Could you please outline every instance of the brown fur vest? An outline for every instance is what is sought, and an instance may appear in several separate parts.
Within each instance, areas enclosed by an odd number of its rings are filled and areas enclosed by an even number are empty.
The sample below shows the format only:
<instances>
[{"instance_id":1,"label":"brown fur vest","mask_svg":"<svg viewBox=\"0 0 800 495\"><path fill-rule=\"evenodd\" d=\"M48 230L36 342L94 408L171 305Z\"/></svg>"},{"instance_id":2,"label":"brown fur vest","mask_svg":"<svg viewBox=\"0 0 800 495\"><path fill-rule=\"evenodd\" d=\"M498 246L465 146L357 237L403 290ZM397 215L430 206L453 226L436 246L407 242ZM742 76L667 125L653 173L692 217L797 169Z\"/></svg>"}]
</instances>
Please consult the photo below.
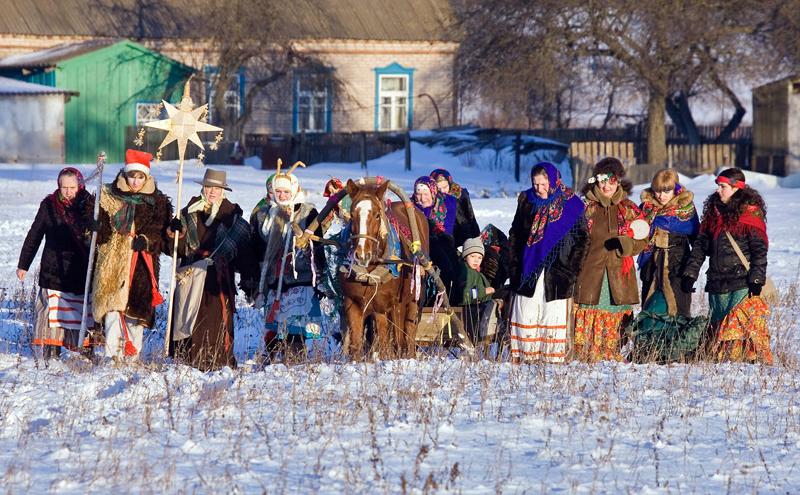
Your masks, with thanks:
<instances>
[{"instance_id":1,"label":"brown fur vest","mask_svg":"<svg viewBox=\"0 0 800 495\"><path fill-rule=\"evenodd\" d=\"M130 269L132 257L134 253L131 247L133 236L121 233L112 228L111 217L123 207L122 196L131 193L121 173L114 183L104 185L100 202L100 228L98 232L98 246L93 285L93 313L96 321L101 322L106 313L112 311L120 311L148 326L152 326L154 318L154 308L152 304L152 291L150 274L142 258L138 260L131 283ZM154 195L155 205L144 204L136 206L133 231L147 237L147 251L153 256L153 267L156 281L159 275L159 254L169 247L166 235L166 228L172 215L172 206L169 198L159 191L153 178L149 176L140 194Z\"/></svg>"}]
</instances>

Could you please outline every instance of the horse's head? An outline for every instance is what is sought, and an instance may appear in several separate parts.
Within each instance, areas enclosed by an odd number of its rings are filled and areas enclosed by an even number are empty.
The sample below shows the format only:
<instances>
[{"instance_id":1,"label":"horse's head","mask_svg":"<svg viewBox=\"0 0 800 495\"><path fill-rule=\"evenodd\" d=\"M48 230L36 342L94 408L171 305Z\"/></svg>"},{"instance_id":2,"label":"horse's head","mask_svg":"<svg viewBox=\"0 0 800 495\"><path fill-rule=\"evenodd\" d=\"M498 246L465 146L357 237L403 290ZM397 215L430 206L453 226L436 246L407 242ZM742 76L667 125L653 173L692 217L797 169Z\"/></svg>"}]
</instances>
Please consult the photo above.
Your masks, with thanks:
<instances>
[{"instance_id":1,"label":"horse's head","mask_svg":"<svg viewBox=\"0 0 800 495\"><path fill-rule=\"evenodd\" d=\"M358 264L366 267L372 260L380 258L383 254L386 244L386 233L387 226L384 221L385 217L383 210L384 206L383 202L388 183L385 182L378 186L360 185L348 179L347 192L351 199L351 224L350 228L351 258Z\"/></svg>"}]
</instances>

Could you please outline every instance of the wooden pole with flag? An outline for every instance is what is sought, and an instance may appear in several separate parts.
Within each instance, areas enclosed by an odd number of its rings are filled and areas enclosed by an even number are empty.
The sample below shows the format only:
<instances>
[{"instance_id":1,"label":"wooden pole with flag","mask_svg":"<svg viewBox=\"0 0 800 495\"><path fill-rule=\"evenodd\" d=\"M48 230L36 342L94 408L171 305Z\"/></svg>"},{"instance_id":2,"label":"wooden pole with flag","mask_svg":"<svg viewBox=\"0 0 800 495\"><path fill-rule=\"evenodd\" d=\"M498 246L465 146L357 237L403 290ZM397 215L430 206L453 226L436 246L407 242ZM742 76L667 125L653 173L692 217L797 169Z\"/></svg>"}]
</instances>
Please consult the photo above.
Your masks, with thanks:
<instances>
[{"instance_id":1,"label":"wooden pole with flag","mask_svg":"<svg viewBox=\"0 0 800 495\"><path fill-rule=\"evenodd\" d=\"M177 176L178 189L177 198L177 205L175 209L175 218L179 218L182 202L182 192L183 170L186 148L189 140L203 150L204 146L197 133L214 131L221 132L222 128L211 125L202 120L207 111L207 103L195 108L190 93L190 79L185 84L183 96L177 108L166 101L162 101L168 115L167 119L151 122L144 125L152 128L167 131L167 135L159 146L159 150L175 141L178 147L179 164ZM175 234L174 238L172 255L173 259L168 296L169 297L164 346L164 356L168 354L171 331L176 273L178 258L177 253L179 236Z\"/></svg>"}]
</instances>

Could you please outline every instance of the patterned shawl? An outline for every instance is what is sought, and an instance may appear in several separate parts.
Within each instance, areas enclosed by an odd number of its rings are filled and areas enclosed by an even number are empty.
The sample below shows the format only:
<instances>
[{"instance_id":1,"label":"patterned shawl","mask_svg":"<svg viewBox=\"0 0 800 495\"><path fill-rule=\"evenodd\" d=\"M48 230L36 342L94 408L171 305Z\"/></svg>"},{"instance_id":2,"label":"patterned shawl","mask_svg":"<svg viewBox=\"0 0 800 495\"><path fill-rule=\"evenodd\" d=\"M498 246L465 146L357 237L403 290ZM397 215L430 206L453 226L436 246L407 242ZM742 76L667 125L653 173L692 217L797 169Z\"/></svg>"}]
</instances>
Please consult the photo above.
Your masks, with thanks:
<instances>
[{"instance_id":1,"label":"patterned shawl","mask_svg":"<svg viewBox=\"0 0 800 495\"><path fill-rule=\"evenodd\" d=\"M522 277L523 283L528 282L537 275L543 267L549 254L557 247L584 213L584 203L573 191L565 186L561 180L561 174L553 164L546 162L536 164L546 169L549 182L548 199L542 199L537 196L533 187L525 191L527 201L533 205L531 213L533 217L530 233L523 251L522 262Z\"/></svg>"},{"instance_id":2,"label":"patterned shawl","mask_svg":"<svg viewBox=\"0 0 800 495\"><path fill-rule=\"evenodd\" d=\"M430 173L430 177L437 181L441 178L444 178L448 183L450 187L449 194L453 196L458 199L460 198L462 191L462 187L458 184L453 181L453 177L448 170L441 168L437 168Z\"/></svg>"},{"instance_id":3,"label":"patterned shawl","mask_svg":"<svg viewBox=\"0 0 800 495\"><path fill-rule=\"evenodd\" d=\"M434 234L445 233L452 235L455 226L457 202L455 197L449 194L442 194L438 190L435 180L428 176L422 176L415 181L414 188L415 193L418 185L424 185L430 189L433 200L433 205L428 207L423 207L414 200L415 205L428 219Z\"/></svg>"},{"instance_id":4,"label":"patterned shawl","mask_svg":"<svg viewBox=\"0 0 800 495\"><path fill-rule=\"evenodd\" d=\"M680 184L676 184L673 198L665 205L660 205L656 200L652 189L645 189L641 195L642 203L640 207L645 220L650 224L650 235L651 241L638 257L638 263L641 268L651 260L654 248L652 240L655 229L659 228L671 233L689 236L693 236L697 234L699 227L698 216L693 201L693 194L684 188Z\"/></svg>"}]
</instances>

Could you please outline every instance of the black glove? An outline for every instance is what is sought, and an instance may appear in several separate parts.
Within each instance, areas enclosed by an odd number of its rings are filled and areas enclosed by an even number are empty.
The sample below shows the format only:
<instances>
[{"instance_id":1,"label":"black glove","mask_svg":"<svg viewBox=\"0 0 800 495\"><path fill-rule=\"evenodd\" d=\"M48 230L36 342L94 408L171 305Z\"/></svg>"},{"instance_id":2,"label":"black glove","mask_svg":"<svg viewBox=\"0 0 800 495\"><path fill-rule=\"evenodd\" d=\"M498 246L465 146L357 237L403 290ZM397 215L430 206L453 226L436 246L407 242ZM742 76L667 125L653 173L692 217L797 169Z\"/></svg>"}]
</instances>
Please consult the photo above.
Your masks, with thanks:
<instances>
[{"instance_id":1,"label":"black glove","mask_svg":"<svg viewBox=\"0 0 800 495\"><path fill-rule=\"evenodd\" d=\"M131 245L133 250L139 252L147 250L147 240L145 236L139 233L133 240Z\"/></svg>"},{"instance_id":2,"label":"black glove","mask_svg":"<svg viewBox=\"0 0 800 495\"><path fill-rule=\"evenodd\" d=\"M90 222L89 226L89 230L92 232L98 232L100 227L100 223L99 219L94 219Z\"/></svg>"},{"instance_id":3,"label":"black glove","mask_svg":"<svg viewBox=\"0 0 800 495\"><path fill-rule=\"evenodd\" d=\"M695 293L694 285L697 280L691 277L685 276L681 278L681 290L685 293Z\"/></svg>"},{"instance_id":4,"label":"black glove","mask_svg":"<svg viewBox=\"0 0 800 495\"><path fill-rule=\"evenodd\" d=\"M171 221L170 219L169 226L169 230L176 233L181 231L183 227L181 220L177 217L173 217Z\"/></svg>"},{"instance_id":5,"label":"black glove","mask_svg":"<svg viewBox=\"0 0 800 495\"><path fill-rule=\"evenodd\" d=\"M762 291L763 285L755 283L752 283L748 284L748 295L751 296L760 296Z\"/></svg>"},{"instance_id":6,"label":"black glove","mask_svg":"<svg viewBox=\"0 0 800 495\"><path fill-rule=\"evenodd\" d=\"M604 243L604 247L609 251L613 251L617 250L622 251L622 247L621 243L619 239L615 237L607 239Z\"/></svg>"}]
</instances>

